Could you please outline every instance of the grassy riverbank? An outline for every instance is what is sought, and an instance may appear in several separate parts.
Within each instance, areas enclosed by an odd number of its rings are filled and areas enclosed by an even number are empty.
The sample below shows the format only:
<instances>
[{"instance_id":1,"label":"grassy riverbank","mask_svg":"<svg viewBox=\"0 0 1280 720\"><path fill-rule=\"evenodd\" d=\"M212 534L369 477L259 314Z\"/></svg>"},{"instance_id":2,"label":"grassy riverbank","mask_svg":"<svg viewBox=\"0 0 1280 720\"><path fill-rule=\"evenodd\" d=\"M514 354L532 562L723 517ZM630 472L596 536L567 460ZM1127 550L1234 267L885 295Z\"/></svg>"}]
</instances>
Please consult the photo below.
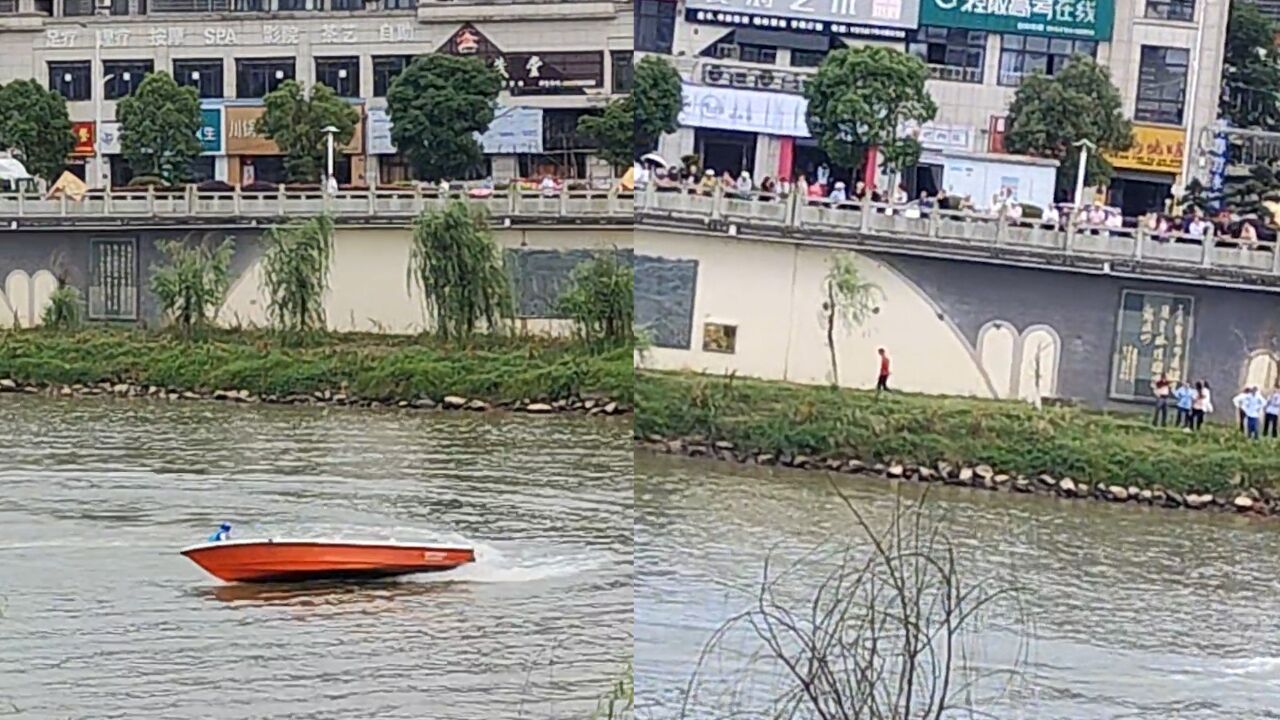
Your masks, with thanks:
<instances>
[{"instance_id":1,"label":"grassy riverbank","mask_svg":"<svg viewBox=\"0 0 1280 720\"><path fill-rule=\"evenodd\" d=\"M0 332L0 379L10 379L21 385L88 385L106 381L189 391L246 390L256 396L310 394L327 390L370 400L393 401L458 396L502 404L541 399L554 400L593 396L631 404L633 389L632 350L623 347L601 355L569 341L523 338L487 338L464 345L446 345L429 338L330 333L298 346L286 345L268 333L219 331L200 341L186 340L172 334L130 330L94 329L77 332L56 332L41 330Z\"/></svg>"},{"instance_id":2,"label":"grassy riverbank","mask_svg":"<svg viewBox=\"0 0 1280 720\"><path fill-rule=\"evenodd\" d=\"M1038 412L1026 403L895 394L876 401L873 393L708 376L643 372L636 374L636 437L701 438L712 448L717 440L730 442L738 454L858 459L867 463L899 463L934 468L940 461L956 466L988 465L1000 473L1032 477L1043 474L1090 483L1167 489L1182 492L1228 492L1245 488L1280 489L1280 441L1249 442L1234 427L1209 423L1198 434L1150 427L1145 415L1111 414L1072 408L1046 408Z\"/></svg>"}]
</instances>

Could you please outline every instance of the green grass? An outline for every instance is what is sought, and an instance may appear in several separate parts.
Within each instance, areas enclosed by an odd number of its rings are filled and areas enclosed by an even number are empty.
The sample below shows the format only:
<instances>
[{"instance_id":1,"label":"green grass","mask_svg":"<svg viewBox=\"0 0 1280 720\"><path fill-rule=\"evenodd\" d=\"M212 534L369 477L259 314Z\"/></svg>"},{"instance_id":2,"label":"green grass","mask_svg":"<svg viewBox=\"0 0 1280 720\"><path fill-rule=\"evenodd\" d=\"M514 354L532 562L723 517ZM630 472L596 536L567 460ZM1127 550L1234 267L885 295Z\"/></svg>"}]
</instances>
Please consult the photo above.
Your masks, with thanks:
<instances>
[{"instance_id":1,"label":"green grass","mask_svg":"<svg viewBox=\"0 0 1280 720\"><path fill-rule=\"evenodd\" d=\"M168 333L98 328L74 333L37 330L0 332L0 376L20 383L72 385L111 381L197 391L244 389L259 395L289 395L341 389L363 399L392 400L458 395L498 403L529 399L566 399L573 396L602 396L628 404L633 401L632 349L622 348L597 354L574 342L525 338L485 338L465 344L444 345L430 338L355 334L319 335L302 344L283 344L272 334L217 330L202 340L185 340Z\"/></svg>"},{"instance_id":2,"label":"green grass","mask_svg":"<svg viewBox=\"0 0 1280 720\"><path fill-rule=\"evenodd\" d=\"M1208 423L1199 434L1151 427L1146 415L1105 413L1075 408L1044 408L1041 412L1022 402L937 397L894 393L877 402L873 393L700 375L645 372L637 373L635 429L637 436L659 435L667 438L696 436L733 442L739 449L755 452L803 454L819 458L857 458L869 462L989 464L999 472L1032 476L1044 473L1089 482L1165 488L1178 491L1219 492L1233 487L1280 488L1280 442L1248 442L1231 426Z\"/></svg>"}]
</instances>

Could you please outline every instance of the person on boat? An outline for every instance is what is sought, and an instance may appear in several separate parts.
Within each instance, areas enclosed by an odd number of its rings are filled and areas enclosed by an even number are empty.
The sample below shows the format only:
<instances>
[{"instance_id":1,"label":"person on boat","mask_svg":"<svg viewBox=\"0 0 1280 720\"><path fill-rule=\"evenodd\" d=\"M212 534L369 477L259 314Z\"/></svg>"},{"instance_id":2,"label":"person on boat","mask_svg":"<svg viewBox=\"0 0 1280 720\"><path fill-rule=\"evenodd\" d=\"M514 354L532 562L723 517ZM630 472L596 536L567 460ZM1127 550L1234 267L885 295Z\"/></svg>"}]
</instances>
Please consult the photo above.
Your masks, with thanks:
<instances>
[{"instance_id":1,"label":"person on boat","mask_svg":"<svg viewBox=\"0 0 1280 720\"><path fill-rule=\"evenodd\" d=\"M218 531L208 537L208 542L220 542L229 539L231 528L231 524L223 522L220 526Z\"/></svg>"}]
</instances>

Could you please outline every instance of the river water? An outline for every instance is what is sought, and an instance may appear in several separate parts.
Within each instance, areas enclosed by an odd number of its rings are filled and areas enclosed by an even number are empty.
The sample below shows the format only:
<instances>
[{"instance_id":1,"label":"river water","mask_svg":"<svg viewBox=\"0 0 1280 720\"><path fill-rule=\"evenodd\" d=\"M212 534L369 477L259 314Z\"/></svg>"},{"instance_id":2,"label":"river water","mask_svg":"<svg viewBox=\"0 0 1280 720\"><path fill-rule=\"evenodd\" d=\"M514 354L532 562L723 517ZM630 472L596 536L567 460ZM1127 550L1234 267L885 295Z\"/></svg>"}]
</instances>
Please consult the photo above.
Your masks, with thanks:
<instances>
[{"instance_id":1,"label":"river water","mask_svg":"<svg viewBox=\"0 0 1280 720\"><path fill-rule=\"evenodd\" d=\"M1123 718L1202 720L1257 720L1280 715L1280 525L1235 517L1137 508L937 487L929 500L958 546L968 582L1019 583L1025 623L1014 626L1001 617L987 623L974 640L982 662L1008 667L1019 639L1027 647L1022 678L1000 704L984 708L1001 719L1116 720ZM711 634L725 620L751 603L767 553L784 559L834 538L855 537L850 516L822 474L742 468L639 454L636 472L636 686L640 718L678 718L691 675ZM755 706L775 683L756 676L752 693L739 688L752 646L749 634L735 633L710 654L689 701L688 718L762 717ZM882 480L842 477L836 480L873 524L891 516L893 493ZM816 583L817 574L802 568L782 583L798 595Z\"/></svg>"},{"instance_id":2,"label":"river water","mask_svg":"<svg viewBox=\"0 0 1280 720\"><path fill-rule=\"evenodd\" d=\"M592 419L532 418L105 400L64 401L0 395L0 608L0 716L60 719L220 718L504 720L584 719L630 658L632 647L632 457L629 425ZM175 551L202 540L224 519L242 536L314 535L472 543L479 562L457 571L372 584L252 588L221 584Z\"/></svg>"}]
</instances>

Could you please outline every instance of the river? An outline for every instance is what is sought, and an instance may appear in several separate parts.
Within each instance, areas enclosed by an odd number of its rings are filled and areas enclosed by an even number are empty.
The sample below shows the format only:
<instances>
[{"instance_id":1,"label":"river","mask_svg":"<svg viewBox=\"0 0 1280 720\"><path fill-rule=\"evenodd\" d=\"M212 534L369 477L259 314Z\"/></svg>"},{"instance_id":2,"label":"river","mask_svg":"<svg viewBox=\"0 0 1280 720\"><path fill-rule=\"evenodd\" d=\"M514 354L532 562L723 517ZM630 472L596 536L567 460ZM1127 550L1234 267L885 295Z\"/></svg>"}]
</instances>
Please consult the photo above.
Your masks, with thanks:
<instances>
[{"instance_id":1,"label":"river","mask_svg":"<svg viewBox=\"0 0 1280 720\"><path fill-rule=\"evenodd\" d=\"M1280 527L1272 521L936 487L928 498L957 547L967 580L1021 585L1025 622L1019 635L1008 623L988 623L973 640L988 664L1008 666L1016 639L1026 640L1025 664L1015 692L987 710L1002 719L1117 720L1124 718L1200 720L1255 720L1280 717ZM723 621L749 605L770 547L782 559L833 538L854 537L850 516L822 474L747 468L638 454L636 463L636 686L640 718L679 718L686 687L705 643ZM698 720L756 716L763 691L777 684L757 676L753 693L735 689L754 645L739 632L706 662L686 717ZM894 503L890 486L880 479L839 477L840 486L874 523L889 517ZM817 573L801 570L783 583L796 593L816 584Z\"/></svg>"},{"instance_id":2,"label":"river","mask_svg":"<svg viewBox=\"0 0 1280 720\"><path fill-rule=\"evenodd\" d=\"M517 720L584 719L630 659L632 647L632 455L629 425L584 418L543 418L139 401L67 400L0 395L0 608L0 716L43 719L190 718ZM241 537L310 535L460 542L476 546L478 562L458 571L370 584L255 588L221 584L175 551L202 540L225 519Z\"/></svg>"}]
</instances>

